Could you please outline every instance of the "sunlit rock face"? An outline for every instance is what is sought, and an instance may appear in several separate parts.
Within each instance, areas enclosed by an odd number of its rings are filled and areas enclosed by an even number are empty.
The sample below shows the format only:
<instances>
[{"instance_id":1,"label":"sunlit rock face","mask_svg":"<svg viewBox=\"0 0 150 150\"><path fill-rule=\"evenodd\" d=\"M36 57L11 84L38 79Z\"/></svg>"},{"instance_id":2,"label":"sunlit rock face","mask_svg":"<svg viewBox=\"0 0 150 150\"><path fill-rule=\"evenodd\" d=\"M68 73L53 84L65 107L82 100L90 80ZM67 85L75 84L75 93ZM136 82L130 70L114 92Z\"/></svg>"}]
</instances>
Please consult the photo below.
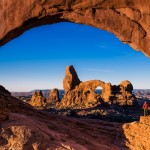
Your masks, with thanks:
<instances>
[{"instance_id":1,"label":"sunlit rock face","mask_svg":"<svg viewBox=\"0 0 150 150\"><path fill-rule=\"evenodd\" d=\"M60 107L71 108L86 108L98 106L100 104L102 104L107 103L111 105L112 104L124 106L130 105L131 106L135 105L137 101L134 95L132 94L133 88L132 84L128 81L126 80L122 82L118 85L113 85L110 83L106 83L102 81L98 80L92 80L84 82L80 82L80 81L74 68L72 67L74 66L68 66L66 69L66 73L63 84L65 93L63 98L59 104ZM97 86L102 88L102 92L101 94L97 94L96 91ZM73 72L69 71L68 71L70 67L73 68Z\"/></svg>"},{"instance_id":2,"label":"sunlit rock face","mask_svg":"<svg viewBox=\"0 0 150 150\"><path fill-rule=\"evenodd\" d=\"M130 148L128 149L135 150L133 149L138 150L148 150L150 147L150 142L149 144L150 138L150 134L149 136L150 130L150 119L149 115L148 117L141 116L143 117L141 117L139 122L135 122L127 124L124 124L123 127L124 133L126 137L127 141L126 139L126 145Z\"/></svg>"},{"instance_id":3,"label":"sunlit rock face","mask_svg":"<svg viewBox=\"0 0 150 150\"><path fill-rule=\"evenodd\" d=\"M66 93L70 90L74 89L77 85L79 85L81 81L80 81L76 72L73 66L67 66L66 71L65 77L63 81L64 92Z\"/></svg>"},{"instance_id":4,"label":"sunlit rock face","mask_svg":"<svg viewBox=\"0 0 150 150\"><path fill-rule=\"evenodd\" d=\"M56 107L57 103L61 102L60 101L59 94L59 90L56 88L55 88L51 90L50 93L49 97L46 99L46 108L48 109L49 108Z\"/></svg>"},{"instance_id":5,"label":"sunlit rock face","mask_svg":"<svg viewBox=\"0 0 150 150\"><path fill-rule=\"evenodd\" d=\"M29 104L33 106L38 109L43 109L46 105L46 98L43 96L42 91L36 91L38 92L34 92L32 96L31 101L29 101Z\"/></svg>"},{"instance_id":6,"label":"sunlit rock face","mask_svg":"<svg viewBox=\"0 0 150 150\"><path fill-rule=\"evenodd\" d=\"M92 26L109 31L116 35L122 42L127 43L133 47L134 49L142 51L145 54L150 57L150 30L149 26L150 22L150 14L149 16L150 8L150 2L147 0L102 0L73 0L75 1L67 0L51 0L53 1L45 0L39 0L25 1L11 0L7 1L5 0L1 0L0 7L0 45L2 45L21 34L25 31L33 27L45 24L50 24L64 21L68 21L76 23L84 24Z\"/></svg>"}]
</instances>

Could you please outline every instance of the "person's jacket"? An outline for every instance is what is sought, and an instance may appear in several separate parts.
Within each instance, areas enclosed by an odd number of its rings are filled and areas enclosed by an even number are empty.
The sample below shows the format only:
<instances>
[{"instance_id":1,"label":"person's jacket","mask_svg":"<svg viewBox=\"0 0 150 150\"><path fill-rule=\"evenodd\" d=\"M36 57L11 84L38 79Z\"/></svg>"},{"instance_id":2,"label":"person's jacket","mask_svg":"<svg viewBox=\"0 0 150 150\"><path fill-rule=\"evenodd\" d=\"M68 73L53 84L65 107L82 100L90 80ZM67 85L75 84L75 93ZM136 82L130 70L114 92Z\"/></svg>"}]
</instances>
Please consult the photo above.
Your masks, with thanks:
<instances>
[{"instance_id":1,"label":"person's jacket","mask_svg":"<svg viewBox=\"0 0 150 150\"><path fill-rule=\"evenodd\" d=\"M143 105L143 109L148 109L149 106L147 102L146 101Z\"/></svg>"}]
</instances>

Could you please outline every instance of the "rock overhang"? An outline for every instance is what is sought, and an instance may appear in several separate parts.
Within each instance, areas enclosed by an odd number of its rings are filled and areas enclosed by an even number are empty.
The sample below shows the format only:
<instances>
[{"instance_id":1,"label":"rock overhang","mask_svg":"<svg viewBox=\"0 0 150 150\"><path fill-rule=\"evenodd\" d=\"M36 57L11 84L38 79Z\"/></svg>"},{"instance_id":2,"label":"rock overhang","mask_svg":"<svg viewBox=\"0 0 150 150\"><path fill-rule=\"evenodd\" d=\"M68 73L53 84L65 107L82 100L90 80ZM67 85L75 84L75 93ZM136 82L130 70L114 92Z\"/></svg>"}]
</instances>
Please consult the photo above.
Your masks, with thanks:
<instances>
[{"instance_id":1,"label":"rock overhang","mask_svg":"<svg viewBox=\"0 0 150 150\"><path fill-rule=\"evenodd\" d=\"M12 0L8 1L2 0L0 6L0 45L3 45L11 40L16 37L20 35L25 31L31 28L42 25L47 24L51 24L60 22L65 21L83 24L89 25L98 28L111 32L117 36L122 42L127 43L133 48L142 52L150 58L150 42L149 44L150 36L150 31L149 27L150 19L150 14L149 16L150 8L149 1L145 0L111 0L106 1L102 0L93 0L95 1L87 0L53 0L52 1L46 0L37 0L27 1L23 0L23 1Z\"/></svg>"}]
</instances>

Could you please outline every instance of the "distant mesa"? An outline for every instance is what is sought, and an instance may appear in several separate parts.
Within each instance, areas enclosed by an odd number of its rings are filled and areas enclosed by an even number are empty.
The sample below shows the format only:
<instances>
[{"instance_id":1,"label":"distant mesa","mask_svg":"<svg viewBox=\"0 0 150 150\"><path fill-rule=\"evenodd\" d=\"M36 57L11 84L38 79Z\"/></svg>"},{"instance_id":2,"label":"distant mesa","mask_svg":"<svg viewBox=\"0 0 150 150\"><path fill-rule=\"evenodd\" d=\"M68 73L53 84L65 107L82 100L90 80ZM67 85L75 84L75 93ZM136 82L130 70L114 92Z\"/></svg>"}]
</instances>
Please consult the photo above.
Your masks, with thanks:
<instances>
[{"instance_id":1,"label":"distant mesa","mask_svg":"<svg viewBox=\"0 0 150 150\"><path fill-rule=\"evenodd\" d=\"M67 66L66 69L66 73L63 82L64 92L64 96L61 100L59 97L59 90L55 88L55 89L51 90L49 97L47 98L44 97L41 91L37 92L34 93L30 102L29 103L33 106L37 108L47 108L45 109L52 108L74 108L78 109L83 108L88 108L95 107L99 105L106 104L110 105L129 106L138 105L137 100L134 94L132 94L133 89L133 85L127 80L126 80L122 82L118 85L113 85L110 83L106 83L100 80L93 80L82 82L80 80L73 66ZM101 87L102 89L102 93L98 95L95 91L97 87Z\"/></svg>"}]
</instances>

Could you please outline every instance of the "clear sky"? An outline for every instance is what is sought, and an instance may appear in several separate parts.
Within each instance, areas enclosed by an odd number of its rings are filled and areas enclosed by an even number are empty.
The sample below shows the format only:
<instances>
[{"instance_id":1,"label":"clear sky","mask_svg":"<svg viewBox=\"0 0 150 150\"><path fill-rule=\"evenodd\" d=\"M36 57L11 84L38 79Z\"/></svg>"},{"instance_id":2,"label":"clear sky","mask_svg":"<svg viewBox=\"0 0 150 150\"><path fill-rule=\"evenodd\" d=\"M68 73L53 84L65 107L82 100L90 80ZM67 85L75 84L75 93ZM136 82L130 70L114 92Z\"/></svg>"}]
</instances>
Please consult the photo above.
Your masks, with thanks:
<instances>
[{"instance_id":1,"label":"clear sky","mask_svg":"<svg viewBox=\"0 0 150 150\"><path fill-rule=\"evenodd\" d=\"M6 88L11 91L29 91L35 89L63 88L63 80L65 73L65 67L72 64L75 68L81 81L85 81L94 79L98 79L106 82L110 82L118 85L121 81L125 80L129 80L133 84L134 88L142 89L150 89L150 59L140 52L135 51L128 45L121 42L112 34L108 32L88 26L70 23L57 23L59 24L47 25L34 28L27 31L19 37L11 41L5 45L0 48L0 84Z\"/></svg>"}]
</instances>

